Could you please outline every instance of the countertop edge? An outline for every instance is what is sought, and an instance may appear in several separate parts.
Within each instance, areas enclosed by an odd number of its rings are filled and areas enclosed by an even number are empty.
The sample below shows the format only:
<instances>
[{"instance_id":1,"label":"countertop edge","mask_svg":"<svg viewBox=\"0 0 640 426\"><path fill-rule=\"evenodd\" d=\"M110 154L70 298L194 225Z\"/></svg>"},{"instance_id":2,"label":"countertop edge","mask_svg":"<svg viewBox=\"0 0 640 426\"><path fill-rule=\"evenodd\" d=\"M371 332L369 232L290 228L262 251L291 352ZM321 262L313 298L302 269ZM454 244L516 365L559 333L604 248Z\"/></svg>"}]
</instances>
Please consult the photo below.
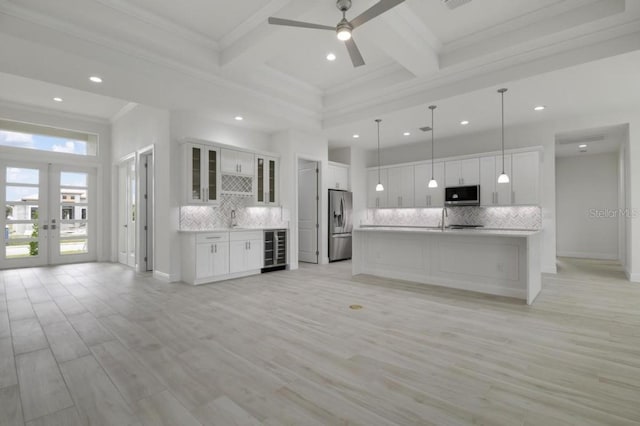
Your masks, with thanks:
<instances>
[{"instance_id":1,"label":"countertop edge","mask_svg":"<svg viewBox=\"0 0 640 426\"><path fill-rule=\"evenodd\" d=\"M355 228L353 232L389 232L404 233L425 234L448 235L483 236L514 237L528 237L538 234L543 230L520 230L498 229L449 229L443 230L436 228L402 227L364 227L360 228Z\"/></svg>"}]
</instances>

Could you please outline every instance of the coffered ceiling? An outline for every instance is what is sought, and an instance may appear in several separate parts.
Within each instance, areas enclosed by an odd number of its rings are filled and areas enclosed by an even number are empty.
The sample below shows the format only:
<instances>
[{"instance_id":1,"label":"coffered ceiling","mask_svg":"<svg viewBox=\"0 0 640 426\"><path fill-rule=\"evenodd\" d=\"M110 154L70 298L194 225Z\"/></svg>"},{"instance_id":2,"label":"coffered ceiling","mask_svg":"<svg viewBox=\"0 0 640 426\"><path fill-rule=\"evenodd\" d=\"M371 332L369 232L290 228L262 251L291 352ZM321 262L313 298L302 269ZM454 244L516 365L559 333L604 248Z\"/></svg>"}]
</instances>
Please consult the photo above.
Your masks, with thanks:
<instances>
[{"instance_id":1,"label":"coffered ceiling","mask_svg":"<svg viewBox=\"0 0 640 426\"><path fill-rule=\"evenodd\" d=\"M178 110L196 110L231 124L238 113L246 117L242 125L269 132L291 127L326 131L334 145L343 143L355 125L383 114L400 117L405 110L510 82L640 49L640 2L633 0L474 0L451 11L439 0L408 0L353 32L367 64L359 68L352 68L345 48L331 32L268 25L269 16L335 25L341 17L334 0L183 0L0 0L0 72L16 75L123 100ZM354 17L374 4L377 0L354 0L347 17ZM87 75L101 74L106 82L98 86L87 84ZM325 59L330 51L338 57L333 63ZM402 122L396 130L408 126Z\"/></svg>"}]
</instances>

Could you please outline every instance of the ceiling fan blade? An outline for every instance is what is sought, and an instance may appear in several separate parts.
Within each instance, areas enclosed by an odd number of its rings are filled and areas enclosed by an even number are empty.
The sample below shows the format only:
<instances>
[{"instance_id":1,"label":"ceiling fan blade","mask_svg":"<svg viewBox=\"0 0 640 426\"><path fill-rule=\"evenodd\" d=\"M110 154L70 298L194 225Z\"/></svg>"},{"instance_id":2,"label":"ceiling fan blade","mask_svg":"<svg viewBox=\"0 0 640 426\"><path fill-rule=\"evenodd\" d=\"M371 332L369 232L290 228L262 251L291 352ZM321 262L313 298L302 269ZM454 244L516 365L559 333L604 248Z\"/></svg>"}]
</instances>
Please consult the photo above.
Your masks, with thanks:
<instances>
[{"instance_id":1,"label":"ceiling fan blade","mask_svg":"<svg viewBox=\"0 0 640 426\"><path fill-rule=\"evenodd\" d=\"M365 65L364 60L353 38L349 38L351 39L345 41L345 44L354 67L357 67Z\"/></svg>"},{"instance_id":2,"label":"ceiling fan blade","mask_svg":"<svg viewBox=\"0 0 640 426\"><path fill-rule=\"evenodd\" d=\"M297 27L313 29L320 29L336 31L336 27L329 26L310 23L272 17L269 17L268 20L269 24L278 25Z\"/></svg>"},{"instance_id":3,"label":"ceiling fan blade","mask_svg":"<svg viewBox=\"0 0 640 426\"><path fill-rule=\"evenodd\" d=\"M354 28L358 27L382 14L387 11L400 4L404 2L404 0L381 0L370 8L365 11L354 19L349 22Z\"/></svg>"}]
</instances>

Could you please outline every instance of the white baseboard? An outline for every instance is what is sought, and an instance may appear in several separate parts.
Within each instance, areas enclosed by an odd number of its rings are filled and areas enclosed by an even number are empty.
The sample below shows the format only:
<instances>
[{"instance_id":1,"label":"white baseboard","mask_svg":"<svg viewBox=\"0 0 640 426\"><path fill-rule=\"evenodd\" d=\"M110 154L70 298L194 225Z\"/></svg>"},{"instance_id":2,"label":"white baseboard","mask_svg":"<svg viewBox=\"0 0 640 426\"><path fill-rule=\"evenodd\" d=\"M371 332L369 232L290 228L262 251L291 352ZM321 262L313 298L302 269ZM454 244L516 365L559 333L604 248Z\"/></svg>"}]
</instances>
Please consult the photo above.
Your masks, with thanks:
<instances>
[{"instance_id":1,"label":"white baseboard","mask_svg":"<svg viewBox=\"0 0 640 426\"><path fill-rule=\"evenodd\" d=\"M618 260L618 254L606 253L581 252L573 252L569 251L567 252L557 252L557 257L563 257L578 258L600 260Z\"/></svg>"},{"instance_id":2,"label":"white baseboard","mask_svg":"<svg viewBox=\"0 0 640 426\"><path fill-rule=\"evenodd\" d=\"M629 270L625 269L625 274L629 280L630 281L636 283L640 283L640 273L631 273Z\"/></svg>"},{"instance_id":3,"label":"white baseboard","mask_svg":"<svg viewBox=\"0 0 640 426\"><path fill-rule=\"evenodd\" d=\"M155 270L153 272L153 277L161 281L168 282L176 282L180 280L176 277L164 272L163 272Z\"/></svg>"}]
</instances>

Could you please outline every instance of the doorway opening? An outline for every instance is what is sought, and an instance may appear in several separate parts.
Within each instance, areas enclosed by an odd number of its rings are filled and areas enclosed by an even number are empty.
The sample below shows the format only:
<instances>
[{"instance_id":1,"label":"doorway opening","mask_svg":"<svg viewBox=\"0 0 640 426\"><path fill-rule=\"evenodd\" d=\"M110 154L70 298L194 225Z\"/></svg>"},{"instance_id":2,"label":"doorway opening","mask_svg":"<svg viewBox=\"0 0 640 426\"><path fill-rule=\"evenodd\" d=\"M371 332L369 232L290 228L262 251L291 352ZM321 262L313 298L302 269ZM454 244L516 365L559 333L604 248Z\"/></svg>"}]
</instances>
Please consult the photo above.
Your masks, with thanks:
<instances>
[{"instance_id":1,"label":"doorway opening","mask_svg":"<svg viewBox=\"0 0 640 426\"><path fill-rule=\"evenodd\" d=\"M298 159L298 258L299 262L319 264L319 206L320 202L319 191L319 162L302 159Z\"/></svg>"},{"instance_id":2,"label":"doorway opening","mask_svg":"<svg viewBox=\"0 0 640 426\"><path fill-rule=\"evenodd\" d=\"M628 125L620 125L563 133L556 136L556 249L558 258L574 258L619 262L623 267L627 264L626 220L625 209L627 202L625 193L626 181L625 165L626 151L625 147L628 140ZM590 264L577 262L577 266ZM558 263L561 267L564 262L560 259Z\"/></svg>"}]
</instances>

